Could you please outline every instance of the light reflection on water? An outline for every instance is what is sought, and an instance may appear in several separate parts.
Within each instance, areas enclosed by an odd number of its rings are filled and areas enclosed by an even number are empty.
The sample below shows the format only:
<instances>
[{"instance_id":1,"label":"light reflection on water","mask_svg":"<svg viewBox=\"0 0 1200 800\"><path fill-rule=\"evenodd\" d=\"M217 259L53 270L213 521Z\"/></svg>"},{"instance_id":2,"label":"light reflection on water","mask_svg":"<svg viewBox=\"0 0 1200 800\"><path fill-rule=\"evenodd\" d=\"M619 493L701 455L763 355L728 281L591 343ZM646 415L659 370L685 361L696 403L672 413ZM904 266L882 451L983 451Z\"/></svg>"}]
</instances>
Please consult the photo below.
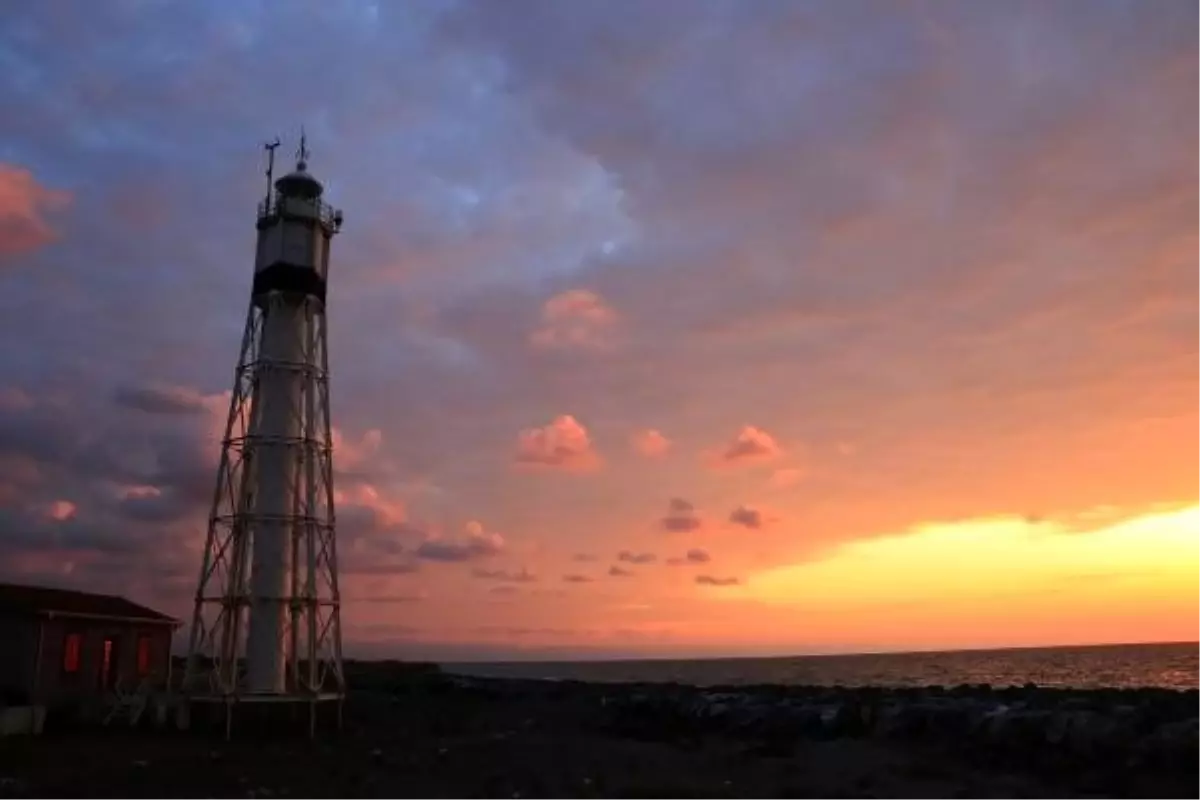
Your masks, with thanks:
<instances>
[{"instance_id":1,"label":"light reflection on water","mask_svg":"<svg viewBox=\"0 0 1200 800\"><path fill-rule=\"evenodd\" d=\"M905 686L970 684L1019 685L1031 682L1043 686L1086 688L1125 687L1158 687L1195 690L1200 682L1200 658L1197 643L1160 644L963 651L954 652L724 659L444 664L445 670L465 675L606 681L675 682L703 685L778 684L865 686Z\"/></svg>"}]
</instances>

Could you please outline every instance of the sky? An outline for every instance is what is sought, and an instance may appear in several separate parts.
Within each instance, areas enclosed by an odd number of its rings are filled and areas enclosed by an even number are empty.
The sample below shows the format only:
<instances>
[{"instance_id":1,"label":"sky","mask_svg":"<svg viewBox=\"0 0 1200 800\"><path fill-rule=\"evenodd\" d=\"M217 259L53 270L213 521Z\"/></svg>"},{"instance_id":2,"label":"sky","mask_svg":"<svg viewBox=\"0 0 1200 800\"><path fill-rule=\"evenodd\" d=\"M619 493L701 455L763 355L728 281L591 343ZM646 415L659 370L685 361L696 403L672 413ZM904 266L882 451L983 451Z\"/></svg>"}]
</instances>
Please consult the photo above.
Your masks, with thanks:
<instances>
[{"instance_id":1,"label":"sky","mask_svg":"<svg viewBox=\"0 0 1200 800\"><path fill-rule=\"evenodd\" d=\"M252 275L255 207L265 190L263 142L281 136L287 166L304 125L314 171L347 221L333 248L328 308L344 634L348 654L439 659L754 655L1196 639L1200 569L1197 220L1197 5L1187 2L831 2L710 0L333 1L10 0L0 32L0 535L0 578L122 594L188 618Z\"/></svg>"}]
</instances>

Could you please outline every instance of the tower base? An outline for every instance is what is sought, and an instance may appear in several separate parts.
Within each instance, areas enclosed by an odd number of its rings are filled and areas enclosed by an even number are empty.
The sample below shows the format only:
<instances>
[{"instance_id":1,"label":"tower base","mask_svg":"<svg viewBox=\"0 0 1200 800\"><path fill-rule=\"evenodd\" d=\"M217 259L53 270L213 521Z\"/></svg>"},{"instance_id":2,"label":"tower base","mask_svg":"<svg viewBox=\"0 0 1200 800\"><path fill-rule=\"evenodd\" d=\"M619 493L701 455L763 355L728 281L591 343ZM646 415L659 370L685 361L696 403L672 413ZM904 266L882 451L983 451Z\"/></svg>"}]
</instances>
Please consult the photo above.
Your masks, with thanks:
<instances>
[{"instance_id":1,"label":"tower base","mask_svg":"<svg viewBox=\"0 0 1200 800\"><path fill-rule=\"evenodd\" d=\"M297 722L307 714L308 738L315 738L318 723L334 725L339 732L342 727L345 695L333 692L316 694L263 694L247 693L236 695L195 695L183 698L179 707L178 728L185 730L215 732L220 731L226 740L231 739L234 715L238 717L239 729L252 735L273 737L294 736L297 730Z\"/></svg>"}]
</instances>

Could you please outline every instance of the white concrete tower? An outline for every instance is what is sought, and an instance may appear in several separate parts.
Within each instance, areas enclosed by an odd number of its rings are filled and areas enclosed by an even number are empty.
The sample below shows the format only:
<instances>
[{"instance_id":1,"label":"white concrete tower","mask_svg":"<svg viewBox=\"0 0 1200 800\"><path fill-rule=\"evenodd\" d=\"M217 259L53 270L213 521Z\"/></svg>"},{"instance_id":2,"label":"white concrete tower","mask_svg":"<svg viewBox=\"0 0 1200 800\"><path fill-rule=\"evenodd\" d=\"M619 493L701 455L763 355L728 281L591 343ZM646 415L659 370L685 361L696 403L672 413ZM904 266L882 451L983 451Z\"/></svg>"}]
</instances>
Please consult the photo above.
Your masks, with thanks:
<instances>
[{"instance_id":1,"label":"white concrete tower","mask_svg":"<svg viewBox=\"0 0 1200 800\"><path fill-rule=\"evenodd\" d=\"M272 183L275 142L268 145L267 196L258 208L256 263L248 313L226 427L195 606L184 689L191 699L306 701L341 699L344 694L334 513L332 453L326 337L326 296L330 241L341 228L342 216L322 200L323 185L307 171L308 152L302 135L295 170Z\"/></svg>"}]
</instances>

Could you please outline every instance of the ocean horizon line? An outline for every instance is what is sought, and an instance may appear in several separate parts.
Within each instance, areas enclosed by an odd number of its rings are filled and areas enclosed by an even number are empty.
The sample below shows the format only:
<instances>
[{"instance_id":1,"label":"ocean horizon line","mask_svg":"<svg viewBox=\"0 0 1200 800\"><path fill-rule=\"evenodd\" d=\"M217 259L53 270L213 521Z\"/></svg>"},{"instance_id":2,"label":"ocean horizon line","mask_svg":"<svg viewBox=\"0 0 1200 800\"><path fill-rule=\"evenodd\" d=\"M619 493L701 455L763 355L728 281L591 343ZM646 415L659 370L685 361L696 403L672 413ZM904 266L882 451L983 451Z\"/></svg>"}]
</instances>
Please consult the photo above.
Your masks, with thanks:
<instances>
[{"instance_id":1,"label":"ocean horizon line","mask_svg":"<svg viewBox=\"0 0 1200 800\"><path fill-rule=\"evenodd\" d=\"M430 659L412 659L445 667L477 664L496 665L519 664L569 664L622 663L715 661L726 662L795 659L824 659L887 656L891 657L1020 652L1025 651L1068 650L1145 647L1176 647L1191 646L1200 650L1200 640L1179 640L1159 641L1151 641L1074 643L1045 645L1018 644L989 647L941 648L905 650L874 650L796 653L779 653L748 655L682 655L606 656L602 654L582 653L578 656L561 656L556 653L551 657L545 657L540 653L530 653L530 657L508 658ZM404 661L409 659L370 658L353 660L365 662L374 661Z\"/></svg>"}]
</instances>

